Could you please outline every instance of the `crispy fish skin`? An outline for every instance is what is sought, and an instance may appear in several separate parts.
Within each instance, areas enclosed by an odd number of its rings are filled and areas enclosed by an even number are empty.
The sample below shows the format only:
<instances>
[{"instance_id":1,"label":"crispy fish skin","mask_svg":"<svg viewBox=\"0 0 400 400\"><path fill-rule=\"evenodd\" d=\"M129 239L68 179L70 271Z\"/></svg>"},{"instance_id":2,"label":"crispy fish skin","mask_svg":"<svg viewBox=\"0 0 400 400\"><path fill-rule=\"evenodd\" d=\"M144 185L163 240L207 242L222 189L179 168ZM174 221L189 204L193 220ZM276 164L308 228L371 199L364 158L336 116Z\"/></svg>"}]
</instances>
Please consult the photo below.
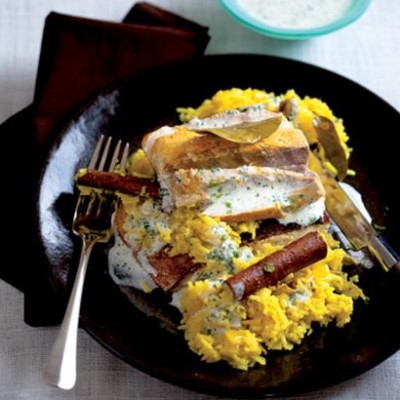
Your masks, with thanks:
<instances>
[{"instance_id":1,"label":"crispy fish skin","mask_svg":"<svg viewBox=\"0 0 400 400\"><path fill-rule=\"evenodd\" d=\"M157 130L144 137L142 144L146 154L160 178L166 173L182 169L196 168L201 169L210 169L215 167L224 168L233 168L244 165L268 166L278 168L305 168L307 164L309 151L308 144L302 132L283 122L275 133L265 139L253 144L234 143L214 135L210 134L197 133L183 126L173 127L166 135L159 135Z\"/></svg>"}]
</instances>

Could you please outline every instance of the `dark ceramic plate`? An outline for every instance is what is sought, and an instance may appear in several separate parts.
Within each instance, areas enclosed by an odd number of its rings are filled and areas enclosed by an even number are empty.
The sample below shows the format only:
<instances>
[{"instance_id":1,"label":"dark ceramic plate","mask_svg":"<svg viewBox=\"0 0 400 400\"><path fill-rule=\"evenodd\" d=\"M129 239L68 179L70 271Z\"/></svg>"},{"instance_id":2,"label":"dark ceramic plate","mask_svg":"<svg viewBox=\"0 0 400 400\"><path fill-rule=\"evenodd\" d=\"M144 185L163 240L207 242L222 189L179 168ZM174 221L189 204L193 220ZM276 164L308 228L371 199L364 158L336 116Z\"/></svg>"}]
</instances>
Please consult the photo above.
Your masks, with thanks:
<instances>
[{"instance_id":1,"label":"dark ceramic plate","mask_svg":"<svg viewBox=\"0 0 400 400\"><path fill-rule=\"evenodd\" d=\"M75 199L73 176L78 168L87 165L89 156L100 133L127 139L138 145L144 133L163 124L177 122L176 107L181 106L195 106L219 89L238 87L242 88L253 87L281 93L292 87L302 96L307 95L322 98L332 107L336 115L343 117L354 148L351 167L357 171L356 178L350 182L364 195L367 206L378 225L386 226L386 237L399 247L400 222L397 199L393 190L397 181L397 150L392 138L393 128L400 126L400 114L377 96L353 82L326 70L298 62L265 56L241 55L210 56L193 63L176 65L136 76L99 95L60 131L59 138L50 151L39 185L38 207L39 235L48 264L47 273L60 294L67 294L77 264L80 245L71 234L70 225ZM394 283L378 266L361 272L360 283L371 300L367 303L357 302L352 322L341 330L334 327L318 328L291 352L270 352L267 367L256 367L246 372L236 371L221 363L205 364L188 350L182 337L171 333L159 319L165 319L169 323L173 317L161 299L156 296L140 296L132 290L130 294L134 305L108 277L104 248L98 247L93 255L86 283L81 314L83 325L90 334L112 352L133 366L154 376L177 385L199 391L235 397L276 396L293 394L323 387L350 378L375 366L400 348L400 334L397 305L400 297L393 287ZM145 316L148 311L157 313L156 318Z\"/></svg>"}]
</instances>

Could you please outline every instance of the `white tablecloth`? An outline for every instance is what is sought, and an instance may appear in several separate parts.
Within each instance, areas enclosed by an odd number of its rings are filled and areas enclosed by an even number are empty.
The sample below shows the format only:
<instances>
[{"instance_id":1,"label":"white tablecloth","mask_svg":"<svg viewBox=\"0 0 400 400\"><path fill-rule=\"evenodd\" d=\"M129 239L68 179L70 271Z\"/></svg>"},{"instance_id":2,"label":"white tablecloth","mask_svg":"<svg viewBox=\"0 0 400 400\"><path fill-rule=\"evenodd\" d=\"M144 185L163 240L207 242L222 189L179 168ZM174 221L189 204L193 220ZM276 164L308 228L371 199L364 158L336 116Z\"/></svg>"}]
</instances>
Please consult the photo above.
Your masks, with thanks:
<instances>
[{"instance_id":1,"label":"white tablecloth","mask_svg":"<svg viewBox=\"0 0 400 400\"><path fill-rule=\"evenodd\" d=\"M372 90L400 110L400 2L396 0L374 0L366 14L353 25L333 34L307 41L283 41L269 39L247 30L228 17L221 9L215 0L151 0L155 4L210 27L211 40L206 53L253 53L277 55L300 60L327 68L352 79ZM204 399L212 397L190 392L159 381L142 373L127 365L109 353L83 331L79 333L78 383L72 391L66 392L47 387L42 380L42 367L57 331L53 328L31 328L23 323L23 295L0 280L0 399L86 399ZM120 21L132 4L132 0L2 0L0 18L0 123L31 102L45 16L52 10L69 14L109 20ZM330 399L389 400L400 399L400 351L379 366L350 381L300 397L310 399Z\"/></svg>"}]
</instances>

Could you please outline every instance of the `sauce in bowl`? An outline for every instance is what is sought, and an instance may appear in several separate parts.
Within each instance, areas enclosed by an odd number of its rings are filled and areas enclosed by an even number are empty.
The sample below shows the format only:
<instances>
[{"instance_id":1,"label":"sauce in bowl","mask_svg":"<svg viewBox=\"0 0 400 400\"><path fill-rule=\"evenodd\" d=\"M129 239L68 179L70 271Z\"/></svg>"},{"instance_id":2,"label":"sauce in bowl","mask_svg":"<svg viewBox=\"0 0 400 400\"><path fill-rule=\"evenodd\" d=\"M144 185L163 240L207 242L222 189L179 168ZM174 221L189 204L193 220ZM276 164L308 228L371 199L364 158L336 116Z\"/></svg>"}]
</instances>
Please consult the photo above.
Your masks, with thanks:
<instances>
[{"instance_id":1,"label":"sauce in bowl","mask_svg":"<svg viewBox=\"0 0 400 400\"><path fill-rule=\"evenodd\" d=\"M268 25L279 28L294 29L308 29L320 27L331 23L338 19L347 11L353 0L237 0L239 6L246 10L252 17Z\"/></svg>"}]
</instances>

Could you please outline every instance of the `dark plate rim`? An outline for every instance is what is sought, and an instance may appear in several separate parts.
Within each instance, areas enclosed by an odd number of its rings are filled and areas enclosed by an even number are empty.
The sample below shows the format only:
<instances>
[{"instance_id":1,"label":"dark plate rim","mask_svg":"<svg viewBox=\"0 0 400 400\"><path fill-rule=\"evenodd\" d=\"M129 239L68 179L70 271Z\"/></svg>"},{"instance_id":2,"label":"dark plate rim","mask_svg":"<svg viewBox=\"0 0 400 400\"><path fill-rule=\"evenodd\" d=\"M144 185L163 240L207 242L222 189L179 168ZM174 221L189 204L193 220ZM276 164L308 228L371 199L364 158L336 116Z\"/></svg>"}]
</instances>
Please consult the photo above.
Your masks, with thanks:
<instances>
[{"instance_id":1,"label":"dark plate rim","mask_svg":"<svg viewBox=\"0 0 400 400\"><path fill-rule=\"evenodd\" d=\"M45 260L44 270L49 277L50 282L62 300L66 301L68 293L61 283L48 274L51 264L50 260L46 257L45 246L40 233L39 223L40 189L44 174L46 170L51 153L60 145L63 137L68 131L71 125L78 120L81 114L90 107L97 98L111 93L131 80L145 78L160 71L166 72L178 68L187 68L203 60L226 59L224 60L239 58L248 59L279 60L285 63L300 66L329 75L346 82L352 86L356 86L377 99L393 111L400 115L398 111L384 99L367 88L351 79L322 67L289 58L257 54L245 54L233 53L231 54L219 54L207 55L197 60L179 62L157 67L150 68L145 71L133 74L116 82L100 91L79 108L77 112L61 121L54 130L57 134L49 145L41 169L38 182L38 190L36 194L36 222L38 238L38 242ZM156 366L150 368L139 360L134 361L117 351L100 336L96 334L90 324L90 317L81 314L82 328L92 337L106 349L116 356L130 365L152 376L174 385L201 393L222 396L229 396L235 398L275 397L296 395L321 389L353 378L377 366L400 349L397 345L380 354L358 369L347 373L340 372L338 375L324 381L306 385L301 385L288 390L282 390L248 389L234 389L229 392L214 386L208 389L200 383L188 383L177 376L172 377L166 373L160 372Z\"/></svg>"}]
</instances>

